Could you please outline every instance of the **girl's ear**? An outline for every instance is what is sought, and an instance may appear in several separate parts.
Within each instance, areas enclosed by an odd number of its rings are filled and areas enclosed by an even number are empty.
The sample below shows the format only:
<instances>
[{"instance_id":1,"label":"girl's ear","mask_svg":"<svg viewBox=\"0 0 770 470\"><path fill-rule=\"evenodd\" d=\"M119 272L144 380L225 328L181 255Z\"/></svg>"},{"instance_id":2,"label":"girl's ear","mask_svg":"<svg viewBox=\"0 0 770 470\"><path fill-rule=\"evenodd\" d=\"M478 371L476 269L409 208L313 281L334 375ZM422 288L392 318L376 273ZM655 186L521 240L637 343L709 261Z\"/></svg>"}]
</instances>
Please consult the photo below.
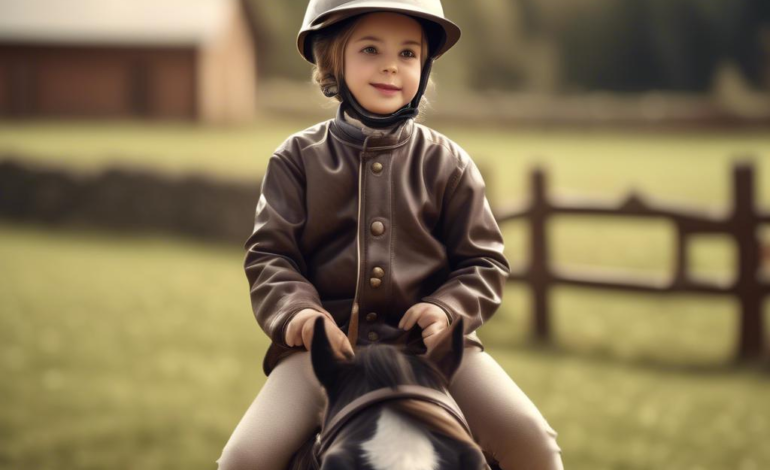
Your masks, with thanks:
<instances>
[{"instance_id":1,"label":"girl's ear","mask_svg":"<svg viewBox=\"0 0 770 470\"><path fill-rule=\"evenodd\" d=\"M433 363L444 376L449 383L462 362L464 347L464 322L462 317L454 321L450 327L437 334L441 335L433 349L426 354L426 359Z\"/></svg>"},{"instance_id":2,"label":"girl's ear","mask_svg":"<svg viewBox=\"0 0 770 470\"><path fill-rule=\"evenodd\" d=\"M335 383L341 369L341 365L335 356L331 347L324 325L325 320L319 316L314 323L314 330L311 348L311 360L314 372L319 381L327 390Z\"/></svg>"}]
</instances>

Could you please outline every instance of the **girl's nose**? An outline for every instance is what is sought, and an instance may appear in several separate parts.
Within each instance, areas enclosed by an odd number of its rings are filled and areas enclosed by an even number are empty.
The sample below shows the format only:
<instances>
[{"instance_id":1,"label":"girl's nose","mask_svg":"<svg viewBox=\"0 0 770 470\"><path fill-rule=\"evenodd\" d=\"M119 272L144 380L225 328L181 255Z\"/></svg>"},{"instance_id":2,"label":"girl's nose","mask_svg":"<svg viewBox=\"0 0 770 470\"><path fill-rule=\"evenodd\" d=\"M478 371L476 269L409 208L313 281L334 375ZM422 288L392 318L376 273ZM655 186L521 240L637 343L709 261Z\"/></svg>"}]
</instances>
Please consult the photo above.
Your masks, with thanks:
<instances>
[{"instance_id":1,"label":"girl's nose","mask_svg":"<svg viewBox=\"0 0 770 470\"><path fill-rule=\"evenodd\" d=\"M396 63L388 61L390 62L385 63L383 67L383 72L390 73L396 73L398 69L397 68Z\"/></svg>"}]
</instances>

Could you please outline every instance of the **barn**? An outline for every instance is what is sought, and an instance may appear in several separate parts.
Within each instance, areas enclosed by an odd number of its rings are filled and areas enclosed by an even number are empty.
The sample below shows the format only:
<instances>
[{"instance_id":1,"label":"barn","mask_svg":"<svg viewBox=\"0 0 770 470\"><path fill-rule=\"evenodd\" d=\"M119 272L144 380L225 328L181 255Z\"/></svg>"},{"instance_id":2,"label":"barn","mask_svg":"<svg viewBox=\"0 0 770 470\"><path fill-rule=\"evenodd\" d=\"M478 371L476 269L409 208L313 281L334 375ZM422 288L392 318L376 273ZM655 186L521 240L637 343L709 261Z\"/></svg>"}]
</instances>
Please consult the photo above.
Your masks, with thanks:
<instances>
[{"instance_id":1,"label":"barn","mask_svg":"<svg viewBox=\"0 0 770 470\"><path fill-rule=\"evenodd\" d=\"M182 120L218 123L244 122L253 118L256 110L256 33L244 0L13 0L0 2L0 119L53 118Z\"/></svg>"}]
</instances>

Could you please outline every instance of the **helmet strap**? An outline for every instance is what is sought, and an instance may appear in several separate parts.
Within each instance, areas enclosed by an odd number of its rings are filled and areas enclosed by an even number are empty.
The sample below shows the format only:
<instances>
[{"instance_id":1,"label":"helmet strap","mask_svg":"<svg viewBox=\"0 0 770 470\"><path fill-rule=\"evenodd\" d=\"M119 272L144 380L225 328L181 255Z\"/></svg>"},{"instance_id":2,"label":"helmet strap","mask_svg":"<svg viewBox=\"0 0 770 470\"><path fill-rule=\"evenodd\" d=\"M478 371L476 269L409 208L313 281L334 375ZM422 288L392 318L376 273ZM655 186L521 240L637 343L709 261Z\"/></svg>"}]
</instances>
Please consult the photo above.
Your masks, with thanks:
<instances>
[{"instance_id":1,"label":"helmet strap","mask_svg":"<svg viewBox=\"0 0 770 470\"><path fill-rule=\"evenodd\" d=\"M404 120L417 117L419 110L419 103L425 91L434 60L432 57L429 57L423 66L418 90L412 101L396 111L386 115L369 112L357 101L346 85L344 78L339 83L343 109L347 111L351 116L368 126L374 128L380 128L389 127Z\"/></svg>"}]
</instances>

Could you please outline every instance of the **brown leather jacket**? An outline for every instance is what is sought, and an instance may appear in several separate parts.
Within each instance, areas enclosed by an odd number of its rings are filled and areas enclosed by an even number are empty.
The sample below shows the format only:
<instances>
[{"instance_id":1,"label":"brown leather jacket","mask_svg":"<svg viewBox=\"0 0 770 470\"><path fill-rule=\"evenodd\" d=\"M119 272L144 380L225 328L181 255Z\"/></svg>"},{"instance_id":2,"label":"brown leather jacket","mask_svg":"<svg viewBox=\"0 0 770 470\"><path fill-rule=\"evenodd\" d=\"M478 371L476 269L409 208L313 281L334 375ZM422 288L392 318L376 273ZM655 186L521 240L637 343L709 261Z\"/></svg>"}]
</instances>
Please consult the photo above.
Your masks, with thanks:
<instances>
[{"instance_id":1,"label":"brown leather jacket","mask_svg":"<svg viewBox=\"0 0 770 470\"><path fill-rule=\"evenodd\" d=\"M466 344L483 347L474 331L498 309L510 267L503 253L504 241L485 195L485 185L478 168L463 149L443 135L409 118L392 133L384 136L368 136L343 119L340 108L336 117L288 137L270 159L262 182L253 232L246 242L245 271L250 284L252 307L259 325L272 340L262 367L268 376L280 359L305 348L285 346L285 329L292 316L304 308L326 309L356 345L399 341L405 333L396 326L404 313L417 302L430 302L442 308L451 319L465 318Z\"/></svg>"}]
</instances>

